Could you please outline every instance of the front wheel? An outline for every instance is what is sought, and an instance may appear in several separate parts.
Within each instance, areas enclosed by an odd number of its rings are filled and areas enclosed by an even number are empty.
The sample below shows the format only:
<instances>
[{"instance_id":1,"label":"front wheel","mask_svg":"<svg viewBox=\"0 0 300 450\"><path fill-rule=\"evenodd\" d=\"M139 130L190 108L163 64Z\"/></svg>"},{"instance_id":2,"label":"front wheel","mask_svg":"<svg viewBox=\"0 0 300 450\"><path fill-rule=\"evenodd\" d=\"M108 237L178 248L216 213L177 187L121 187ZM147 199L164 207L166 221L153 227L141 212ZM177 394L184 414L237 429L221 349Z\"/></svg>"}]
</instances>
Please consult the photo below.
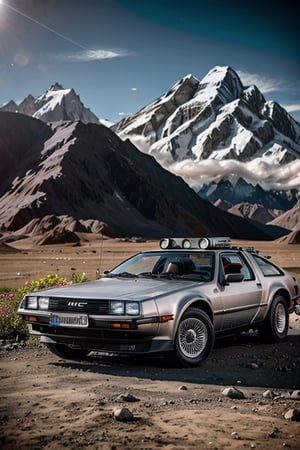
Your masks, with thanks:
<instances>
[{"instance_id":1,"label":"front wheel","mask_svg":"<svg viewBox=\"0 0 300 450\"><path fill-rule=\"evenodd\" d=\"M261 326L259 330L259 334L262 339L266 342L278 342L286 337L288 333L289 323L289 315L286 300L280 295L276 295L271 305L270 309L266 318Z\"/></svg>"},{"instance_id":2,"label":"front wheel","mask_svg":"<svg viewBox=\"0 0 300 450\"><path fill-rule=\"evenodd\" d=\"M77 360L84 360L90 352L89 350L85 350L77 349L69 347L68 346L63 344L59 344L45 343L44 345L54 354L64 359Z\"/></svg>"},{"instance_id":3,"label":"front wheel","mask_svg":"<svg viewBox=\"0 0 300 450\"><path fill-rule=\"evenodd\" d=\"M186 367L192 367L197 366L207 358L213 349L215 336L213 325L208 315L203 311L196 308L189 308L184 313L177 330L175 340L175 348L174 348L177 361L182 365Z\"/></svg>"}]
</instances>

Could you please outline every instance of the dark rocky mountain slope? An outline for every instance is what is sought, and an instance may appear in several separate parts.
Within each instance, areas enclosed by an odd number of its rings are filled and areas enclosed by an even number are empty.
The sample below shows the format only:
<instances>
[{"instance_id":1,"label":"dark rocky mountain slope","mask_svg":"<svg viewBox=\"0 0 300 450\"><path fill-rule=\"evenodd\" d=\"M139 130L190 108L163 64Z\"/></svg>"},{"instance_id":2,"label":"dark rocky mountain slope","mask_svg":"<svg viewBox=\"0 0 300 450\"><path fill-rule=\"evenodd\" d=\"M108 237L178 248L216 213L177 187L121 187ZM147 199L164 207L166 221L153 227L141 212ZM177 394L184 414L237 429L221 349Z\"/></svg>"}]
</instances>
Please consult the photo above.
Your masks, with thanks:
<instances>
[{"instance_id":1,"label":"dark rocky mountain slope","mask_svg":"<svg viewBox=\"0 0 300 450\"><path fill-rule=\"evenodd\" d=\"M37 219L41 220L46 216L57 217L59 223L60 217L68 217L84 225L85 221L100 221L112 232L120 236L159 237L163 235L227 235L233 237L247 239L273 239L285 234L286 230L279 227L267 226L237 217L219 209L202 199L180 178L162 168L153 157L142 153L129 141L123 141L112 131L102 125L70 121L47 124L30 117L8 112L0 112L0 155L1 161L0 196L0 223L2 230L19 230Z\"/></svg>"}]
</instances>

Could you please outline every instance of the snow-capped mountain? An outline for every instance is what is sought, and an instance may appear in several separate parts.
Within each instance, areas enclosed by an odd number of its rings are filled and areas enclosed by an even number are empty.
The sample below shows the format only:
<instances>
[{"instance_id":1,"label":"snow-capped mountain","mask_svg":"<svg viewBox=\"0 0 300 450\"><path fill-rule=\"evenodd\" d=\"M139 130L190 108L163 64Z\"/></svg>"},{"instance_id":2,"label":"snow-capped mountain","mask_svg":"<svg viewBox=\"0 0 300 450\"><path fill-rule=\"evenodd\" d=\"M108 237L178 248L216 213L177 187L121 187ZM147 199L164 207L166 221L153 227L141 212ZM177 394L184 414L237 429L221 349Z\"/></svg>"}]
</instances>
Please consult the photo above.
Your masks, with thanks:
<instances>
[{"instance_id":1,"label":"snow-capped mountain","mask_svg":"<svg viewBox=\"0 0 300 450\"><path fill-rule=\"evenodd\" d=\"M42 95L36 98L29 94L18 106L14 101L11 101L3 107L0 110L11 112L18 112L41 120L46 123L64 120L79 120L85 123L99 123L97 116L84 106L79 97L75 92L74 89L64 89L60 84L55 83Z\"/></svg>"},{"instance_id":2,"label":"snow-capped mountain","mask_svg":"<svg viewBox=\"0 0 300 450\"><path fill-rule=\"evenodd\" d=\"M71 227L86 232L104 228L103 233L110 236L141 236L151 238L165 236L222 235L245 239L263 240L274 239L287 234L287 230L277 226L264 225L232 215L216 207L204 200L179 177L162 168L153 157L142 153L129 141L124 142L109 128L99 124L85 124L80 121L61 121L46 124L40 120L20 114L0 112L0 228L3 233L15 232L19 234L40 235L58 226L62 230ZM67 238L60 235L54 239Z\"/></svg>"},{"instance_id":3,"label":"snow-capped mountain","mask_svg":"<svg viewBox=\"0 0 300 450\"><path fill-rule=\"evenodd\" d=\"M47 123L65 120L102 124L111 129L124 140L128 139L144 153L152 155L165 169L181 177L204 199L216 205L220 208L245 217L254 217L263 222L267 222L281 213L293 208L300 196L300 125L279 104L265 99L263 95L256 86L244 86L237 73L229 67L214 67L201 81L191 74L180 80L166 93L136 113L123 119L115 125L97 118L89 109L85 107L73 89L65 89L57 83L36 99L30 94L18 105L12 100L0 110L20 113L37 118Z\"/></svg>"},{"instance_id":4,"label":"snow-capped mountain","mask_svg":"<svg viewBox=\"0 0 300 450\"><path fill-rule=\"evenodd\" d=\"M215 67L200 81L190 74L174 85L168 92L136 113L125 118L111 128L123 138L130 138L141 150L151 154L166 168L183 177L193 188L200 188L203 184L228 178L232 183L241 178L254 185L258 184L267 189L273 188L284 189L299 188L298 184L293 185L293 178L300 172L300 125L279 104L266 100L256 86L243 86L238 74L229 67Z\"/></svg>"}]
</instances>

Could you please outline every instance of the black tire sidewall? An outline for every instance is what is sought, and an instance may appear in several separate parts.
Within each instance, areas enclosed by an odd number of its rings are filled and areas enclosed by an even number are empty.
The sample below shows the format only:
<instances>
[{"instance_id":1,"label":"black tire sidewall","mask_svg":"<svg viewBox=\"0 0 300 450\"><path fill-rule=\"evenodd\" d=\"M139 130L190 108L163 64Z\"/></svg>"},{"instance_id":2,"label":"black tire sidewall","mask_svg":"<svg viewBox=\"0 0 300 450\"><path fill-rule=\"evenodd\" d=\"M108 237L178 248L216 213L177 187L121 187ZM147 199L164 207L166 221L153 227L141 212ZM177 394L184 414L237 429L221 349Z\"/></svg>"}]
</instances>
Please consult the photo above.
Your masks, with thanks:
<instances>
[{"instance_id":1,"label":"black tire sidewall","mask_svg":"<svg viewBox=\"0 0 300 450\"><path fill-rule=\"evenodd\" d=\"M276 295L273 300L270 309L266 318L262 324L259 329L259 333L262 340L267 343L278 342L282 340L287 336L289 325L289 316L287 304L284 298L280 295ZM285 310L286 318L286 324L283 332L279 333L276 324L276 309L279 304L282 304Z\"/></svg>"},{"instance_id":2,"label":"black tire sidewall","mask_svg":"<svg viewBox=\"0 0 300 450\"><path fill-rule=\"evenodd\" d=\"M289 324L289 317L286 302L283 297L279 295L275 297L271 307L270 314L270 328L272 331L273 336L274 334L274 339L279 341L285 338L288 332ZM283 332L279 332L276 326L276 321L275 317L277 306L280 304L282 304L285 310L286 320L285 328Z\"/></svg>"}]
</instances>

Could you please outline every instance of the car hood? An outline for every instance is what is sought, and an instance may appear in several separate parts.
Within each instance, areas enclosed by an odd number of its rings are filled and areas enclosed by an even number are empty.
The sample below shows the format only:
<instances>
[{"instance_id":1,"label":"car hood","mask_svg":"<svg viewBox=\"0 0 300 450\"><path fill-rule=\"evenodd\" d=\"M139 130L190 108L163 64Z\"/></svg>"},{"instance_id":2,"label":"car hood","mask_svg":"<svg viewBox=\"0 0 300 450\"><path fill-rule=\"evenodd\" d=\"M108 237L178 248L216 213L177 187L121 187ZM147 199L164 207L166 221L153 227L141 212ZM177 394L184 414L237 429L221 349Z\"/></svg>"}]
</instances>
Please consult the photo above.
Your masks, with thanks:
<instances>
[{"instance_id":1,"label":"car hood","mask_svg":"<svg viewBox=\"0 0 300 450\"><path fill-rule=\"evenodd\" d=\"M112 299L135 300L140 300L151 299L175 292L188 289L200 285L200 282L189 281L160 279L134 278L127 279L125 278L103 278L99 280L83 283L45 289L32 294L53 297L84 299Z\"/></svg>"}]
</instances>

